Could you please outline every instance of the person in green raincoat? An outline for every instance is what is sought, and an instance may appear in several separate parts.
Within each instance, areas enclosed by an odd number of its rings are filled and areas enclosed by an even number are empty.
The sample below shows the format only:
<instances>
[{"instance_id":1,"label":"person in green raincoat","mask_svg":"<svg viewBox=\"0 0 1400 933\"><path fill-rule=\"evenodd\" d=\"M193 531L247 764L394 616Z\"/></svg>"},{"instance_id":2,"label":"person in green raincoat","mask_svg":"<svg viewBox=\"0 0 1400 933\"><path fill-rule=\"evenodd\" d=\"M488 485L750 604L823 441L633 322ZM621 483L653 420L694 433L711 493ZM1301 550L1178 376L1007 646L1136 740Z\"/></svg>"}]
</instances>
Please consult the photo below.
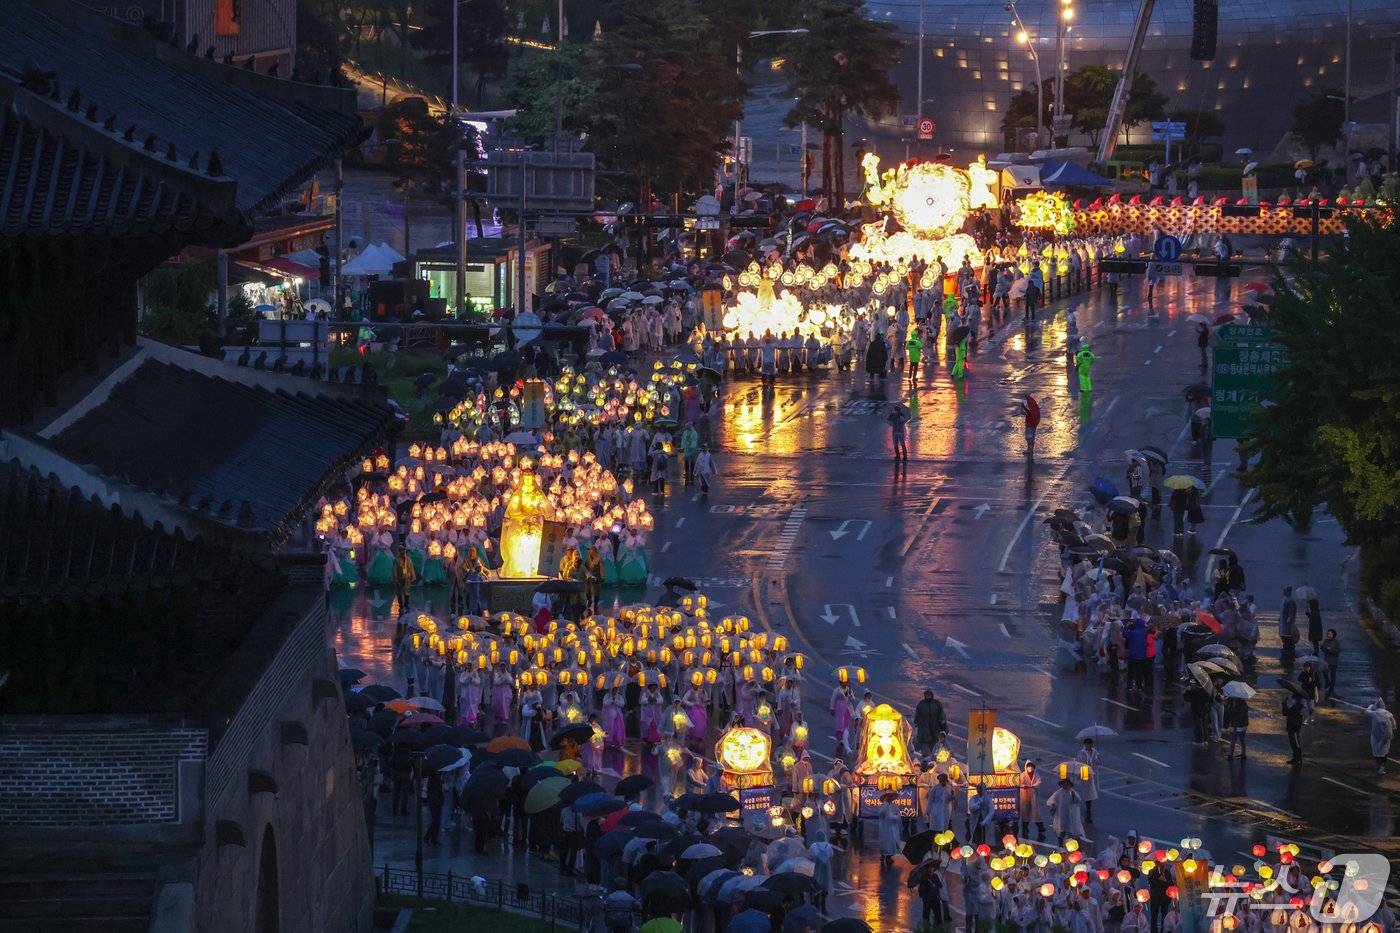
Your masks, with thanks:
<instances>
[{"instance_id":1,"label":"person in green raincoat","mask_svg":"<svg viewBox=\"0 0 1400 933\"><path fill-rule=\"evenodd\" d=\"M924 346L917 329L912 329L905 344L909 365L909 380L911 385L917 384L918 374L923 346Z\"/></svg>"},{"instance_id":2,"label":"person in green raincoat","mask_svg":"<svg viewBox=\"0 0 1400 933\"><path fill-rule=\"evenodd\" d=\"M951 372L952 378L962 378L965 374L965 366L968 350L968 337L964 336L956 345L955 350L955 363Z\"/></svg>"},{"instance_id":3,"label":"person in green raincoat","mask_svg":"<svg viewBox=\"0 0 1400 933\"><path fill-rule=\"evenodd\" d=\"M1092 367L1096 358L1088 343L1084 343L1075 358L1081 393L1092 392L1091 372Z\"/></svg>"}]
</instances>

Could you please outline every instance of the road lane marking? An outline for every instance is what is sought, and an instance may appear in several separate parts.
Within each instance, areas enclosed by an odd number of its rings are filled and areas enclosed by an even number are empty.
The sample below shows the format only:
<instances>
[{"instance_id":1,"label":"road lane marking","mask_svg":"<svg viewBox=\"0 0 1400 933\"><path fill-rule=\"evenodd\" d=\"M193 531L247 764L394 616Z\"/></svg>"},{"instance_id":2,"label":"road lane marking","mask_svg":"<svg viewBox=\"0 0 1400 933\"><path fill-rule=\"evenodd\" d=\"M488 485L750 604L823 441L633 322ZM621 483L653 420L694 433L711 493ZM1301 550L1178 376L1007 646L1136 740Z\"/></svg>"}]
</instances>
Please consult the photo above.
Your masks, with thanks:
<instances>
[{"instance_id":1,"label":"road lane marking","mask_svg":"<svg viewBox=\"0 0 1400 933\"><path fill-rule=\"evenodd\" d=\"M1152 364L1153 360L1150 358L1145 361L1143 365L1145 366L1149 366Z\"/></svg>"},{"instance_id":2,"label":"road lane marking","mask_svg":"<svg viewBox=\"0 0 1400 933\"><path fill-rule=\"evenodd\" d=\"M1223 546L1225 540L1229 532L1238 520L1242 512L1245 507L1253 497L1256 491L1255 489L1250 489L1233 514L1222 531L1214 547L1218 549Z\"/></svg>"},{"instance_id":3,"label":"road lane marking","mask_svg":"<svg viewBox=\"0 0 1400 933\"><path fill-rule=\"evenodd\" d=\"M921 515L918 528L906 541L901 553L901 557L907 557L914 543L922 533L929 517L940 502L940 497L934 496L928 507Z\"/></svg>"},{"instance_id":4,"label":"road lane marking","mask_svg":"<svg viewBox=\"0 0 1400 933\"><path fill-rule=\"evenodd\" d=\"M1041 723L1057 729L1063 728L1061 725L1031 714L1027 714L1028 718L1032 719Z\"/></svg>"},{"instance_id":5,"label":"road lane marking","mask_svg":"<svg viewBox=\"0 0 1400 933\"><path fill-rule=\"evenodd\" d=\"M679 528L683 526L687 518L683 516L677 520L676 527Z\"/></svg>"},{"instance_id":6,"label":"road lane marking","mask_svg":"<svg viewBox=\"0 0 1400 933\"><path fill-rule=\"evenodd\" d=\"M1154 355L1159 353L1163 350L1163 346L1159 345L1154 351Z\"/></svg>"},{"instance_id":7,"label":"road lane marking","mask_svg":"<svg viewBox=\"0 0 1400 933\"><path fill-rule=\"evenodd\" d=\"M1011 638L1012 636L1007 627L1005 623L999 624L999 628L1002 634L1007 638Z\"/></svg>"},{"instance_id":8,"label":"road lane marking","mask_svg":"<svg viewBox=\"0 0 1400 933\"><path fill-rule=\"evenodd\" d=\"M911 659L918 660L918 655L910 645L906 643L901 643L902 647Z\"/></svg>"},{"instance_id":9,"label":"road lane marking","mask_svg":"<svg viewBox=\"0 0 1400 933\"><path fill-rule=\"evenodd\" d=\"M1137 708L1132 706L1107 697L1100 697L1103 701L1120 707L1124 709L1136 712Z\"/></svg>"},{"instance_id":10,"label":"road lane marking","mask_svg":"<svg viewBox=\"0 0 1400 933\"><path fill-rule=\"evenodd\" d=\"M887 608L887 613L890 619L896 619L896 611L895 607L891 606Z\"/></svg>"},{"instance_id":11,"label":"road lane marking","mask_svg":"<svg viewBox=\"0 0 1400 933\"><path fill-rule=\"evenodd\" d=\"M1369 796L1368 792L1351 785L1327 776L1323 776L1323 780L1363 796Z\"/></svg>"},{"instance_id":12,"label":"road lane marking","mask_svg":"<svg viewBox=\"0 0 1400 933\"><path fill-rule=\"evenodd\" d=\"M668 541L663 544L660 552L664 553L668 551L672 545L672 542Z\"/></svg>"},{"instance_id":13,"label":"road lane marking","mask_svg":"<svg viewBox=\"0 0 1400 933\"><path fill-rule=\"evenodd\" d=\"M994 593L990 595L989 605L995 605L998 600L998 595Z\"/></svg>"},{"instance_id":14,"label":"road lane marking","mask_svg":"<svg viewBox=\"0 0 1400 933\"><path fill-rule=\"evenodd\" d=\"M1169 768L1169 765L1161 761L1142 754L1141 753L1133 752L1134 756L1146 761L1164 768Z\"/></svg>"},{"instance_id":15,"label":"road lane marking","mask_svg":"<svg viewBox=\"0 0 1400 933\"><path fill-rule=\"evenodd\" d=\"M785 565L789 553L793 546L799 529L805 519L807 511L806 506L801 506L794 509L784 524L780 539L779 546L773 550L766 565L767 573L780 573Z\"/></svg>"},{"instance_id":16,"label":"road lane marking","mask_svg":"<svg viewBox=\"0 0 1400 933\"><path fill-rule=\"evenodd\" d=\"M891 576L887 576L885 583L885 587L892 587L894 578Z\"/></svg>"},{"instance_id":17,"label":"road lane marking","mask_svg":"<svg viewBox=\"0 0 1400 933\"><path fill-rule=\"evenodd\" d=\"M1170 331L1167 335L1168 338L1173 337L1177 331L1174 329Z\"/></svg>"},{"instance_id":18,"label":"road lane marking","mask_svg":"<svg viewBox=\"0 0 1400 933\"><path fill-rule=\"evenodd\" d=\"M1032 667L1032 669L1053 680L1055 676L1052 672L1043 667L1037 665Z\"/></svg>"},{"instance_id":19,"label":"road lane marking","mask_svg":"<svg viewBox=\"0 0 1400 933\"><path fill-rule=\"evenodd\" d=\"M1041 494L1027 512L1017 527L1002 556L998 568L998 572L1005 572L1012 551L1017 541L1049 493L1050 489L1056 483L1048 483ZM1069 471L1068 466L1061 474L1057 482L1063 482ZM1116 403L1117 399L1112 400Z\"/></svg>"},{"instance_id":20,"label":"road lane marking","mask_svg":"<svg viewBox=\"0 0 1400 933\"><path fill-rule=\"evenodd\" d=\"M971 696L976 697L980 697L983 696L979 693L963 686L955 683L951 685L954 689Z\"/></svg>"}]
</instances>

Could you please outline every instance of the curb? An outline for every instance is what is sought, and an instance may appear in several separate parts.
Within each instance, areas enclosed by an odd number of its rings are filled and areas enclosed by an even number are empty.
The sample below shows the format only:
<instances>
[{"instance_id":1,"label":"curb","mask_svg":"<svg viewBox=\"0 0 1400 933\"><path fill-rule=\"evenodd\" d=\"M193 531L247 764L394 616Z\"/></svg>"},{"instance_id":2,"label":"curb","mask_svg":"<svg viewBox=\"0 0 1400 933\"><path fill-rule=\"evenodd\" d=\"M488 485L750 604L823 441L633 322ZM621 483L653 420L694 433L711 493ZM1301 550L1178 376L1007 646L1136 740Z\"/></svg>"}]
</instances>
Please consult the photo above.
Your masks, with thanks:
<instances>
[{"instance_id":1,"label":"curb","mask_svg":"<svg viewBox=\"0 0 1400 933\"><path fill-rule=\"evenodd\" d=\"M1359 608L1359 615L1373 635L1377 636L1394 651L1400 654L1400 628L1388 618L1376 603L1367 595L1363 592Z\"/></svg>"}]
</instances>

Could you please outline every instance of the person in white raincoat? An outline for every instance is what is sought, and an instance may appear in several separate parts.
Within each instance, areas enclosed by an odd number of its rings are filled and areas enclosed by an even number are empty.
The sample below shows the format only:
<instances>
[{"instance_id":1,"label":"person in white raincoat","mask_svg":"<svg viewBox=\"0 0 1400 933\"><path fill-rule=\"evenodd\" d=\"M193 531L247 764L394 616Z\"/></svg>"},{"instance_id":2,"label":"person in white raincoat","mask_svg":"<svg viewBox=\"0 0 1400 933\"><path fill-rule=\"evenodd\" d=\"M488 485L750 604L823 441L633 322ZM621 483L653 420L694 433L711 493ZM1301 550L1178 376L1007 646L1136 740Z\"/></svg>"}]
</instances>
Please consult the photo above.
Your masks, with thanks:
<instances>
[{"instance_id":1,"label":"person in white raincoat","mask_svg":"<svg viewBox=\"0 0 1400 933\"><path fill-rule=\"evenodd\" d=\"M1020 832L1022 837L1028 836L1031 823L1037 826L1039 839L1043 841L1045 837L1045 826L1040 812L1039 791L1042 781L1033 761L1027 760L1018 778L1020 802Z\"/></svg>"},{"instance_id":2,"label":"person in white raincoat","mask_svg":"<svg viewBox=\"0 0 1400 933\"><path fill-rule=\"evenodd\" d=\"M1059 787L1048 800L1047 805L1053 817L1053 826L1061 843L1070 838L1081 838L1085 835L1081 810L1082 798L1069 779L1059 781Z\"/></svg>"},{"instance_id":3,"label":"person in white raincoat","mask_svg":"<svg viewBox=\"0 0 1400 933\"><path fill-rule=\"evenodd\" d=\"M1371 750L1378 768L1378 773L1381 777L1387 773L1385 765L1396 728L1396 718L1385 706L1383 699L1378 698L1364 710L1371 721Z\"/></svg>"},{"instance_id":4,"label":"person in white raincoat","mask_svg":"<svg viewBox=\"0 0 1400 933\"><path fill-rule=\"evenodd\" d=\"M1076 761L1090 766L1091 771L1089 781L1080 783L1079 794L1085 806L1084 813L1084 820L1089 823L1093 823L1092 808L1092 803L1099 798L1099 769L1103 760L1095 747L1093 738L1085 738L1083 747L1075 756Z\"/></svg>"},{"instance_id":5,"label":"person in white raincoat","mask_svg":"<svg viewBox=\"0 0 1400 933\"><path fill-rule=\"evenodd\" d=\"M885 802L881 805L878 816L878 834L882 863L887 866L893 864L893 857L901 852L900 844L903 819L899 806L894 803L893 795L886 795Z\"/></svg>"}]
</instances>

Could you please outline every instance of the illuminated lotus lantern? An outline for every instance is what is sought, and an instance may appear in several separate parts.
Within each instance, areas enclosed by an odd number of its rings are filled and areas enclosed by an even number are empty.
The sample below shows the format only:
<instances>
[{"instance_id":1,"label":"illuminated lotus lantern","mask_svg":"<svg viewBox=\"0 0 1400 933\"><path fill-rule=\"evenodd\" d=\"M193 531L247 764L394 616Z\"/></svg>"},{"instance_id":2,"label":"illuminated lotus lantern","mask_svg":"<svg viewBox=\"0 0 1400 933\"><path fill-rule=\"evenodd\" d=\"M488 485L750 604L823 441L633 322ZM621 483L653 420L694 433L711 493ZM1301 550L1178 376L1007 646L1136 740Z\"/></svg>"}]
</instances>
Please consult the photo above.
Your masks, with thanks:
<instances>
[{"instance_id":1,"label":"illuminated lotus lantern","mask_svg":"<svg viewBox=\"0 0 1400 933\"><path fill-rule=\"evenodd\" d=\"M911 730L904 716L887 704L879 704L864 717L860 744L861 758L855 769L857 774L868 775L908 775L914 771L908 752L908 744Z\"/></svg>"},{"instance_id":2,"label":"illuminated lotus lantern","mask_svg":"<svg viewBox=\"0 0 1400 933\"><path fill-rule=\"evenodd\" d=\"M958 232L970 210L972 184L969 176L965 171L944 163L911 161L880 174L878 156L868 152L862 162L867 184L867 196L872 204L887 206L905 229L916 235L928 238L948 237Z\"/></svg>"},{"instance_id":3,"label":"illuminated lotus lantern","mask_svg":"<svg viewBox=\"0 0 1400 933\"><path fill-rule=\"evenodd\" d=\"M992 746L992 760L994 769L998 774L1017 770L1017 764L1021 742L1018 736L1008 730L997 726L993 731Z\"/></svg>"},{"instance_id":4,"label":"illuminated lotus lantern","mask_svg":"<svg viewBox=\"0 0 1400 933\"><path fill-rule=\"evenodd\" d=\"M715 747L716 759L723 769L722 777L726 787L741 788L771 785L773 778L771 763L772 740L765 731L750 727L739 726L728 730L722 734Z\"/></svg>"}]
</instances>

